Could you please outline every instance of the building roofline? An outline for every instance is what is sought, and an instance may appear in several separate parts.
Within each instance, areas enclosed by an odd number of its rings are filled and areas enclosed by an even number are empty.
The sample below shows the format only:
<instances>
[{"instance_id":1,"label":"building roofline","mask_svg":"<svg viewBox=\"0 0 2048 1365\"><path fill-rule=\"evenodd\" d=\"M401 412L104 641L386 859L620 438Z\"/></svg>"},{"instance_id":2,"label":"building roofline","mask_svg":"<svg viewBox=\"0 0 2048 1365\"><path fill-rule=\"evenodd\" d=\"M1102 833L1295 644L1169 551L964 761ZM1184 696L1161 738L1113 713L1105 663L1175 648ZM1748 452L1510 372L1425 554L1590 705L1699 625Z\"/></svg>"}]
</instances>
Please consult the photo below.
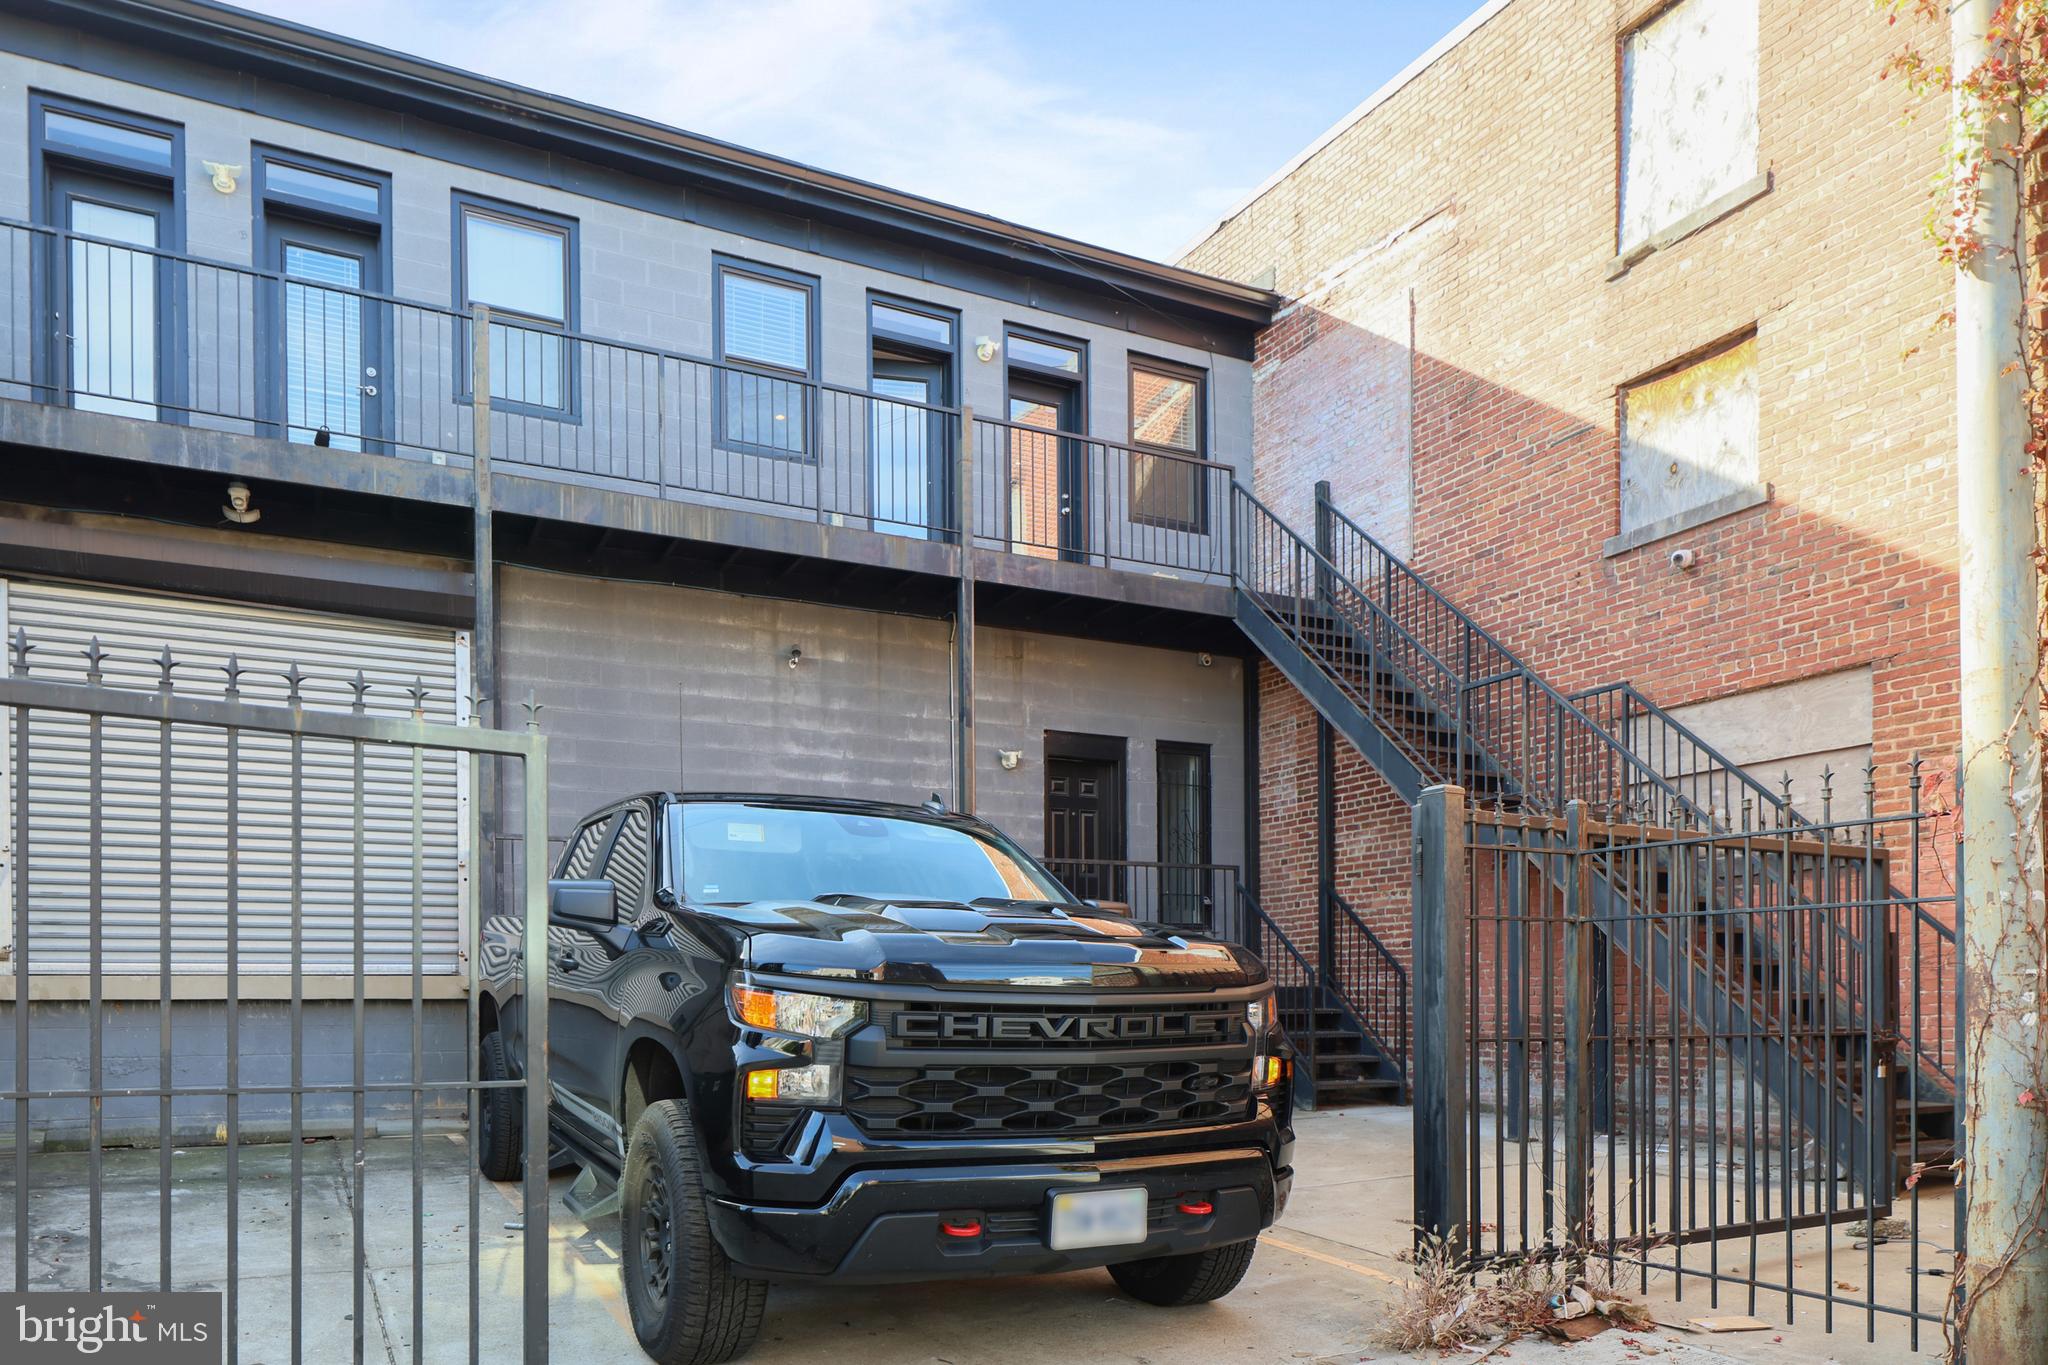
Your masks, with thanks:
<instances>
[{"instance_id":1,"label":"building roofline","mask_svg":"<svg viewBox=\"0 0 2048 1365\"><path fill-rule=\"evenodd\" d=\"M1488 0L1408 65L1302 149L1174 253L1177 259L1184 259L1344 133L1364 119L1509 5L1513 0Z\"/></svg>"},{"instance_id":2,"label":"building roofline","mask_svg":"<svg viewBox=\"0 0 2048 1365\"><path fill-rule=\"evenodd\" d=\"M18 11L107 36L146 36L154 45L219 66L268 71L311 88L360 99L398 100L396 108L508 140L599 159L601 153L634 165L642 175L663 170L722 193L814 213L949 251L1000 260L1023 273L1129 292L1143 302L1263 327L1280 301L1276 294L1175 265L1153 261L679 129L640 117L514 84L310 27L207 0L28 0Z\"/></svg>"}]
</instances>

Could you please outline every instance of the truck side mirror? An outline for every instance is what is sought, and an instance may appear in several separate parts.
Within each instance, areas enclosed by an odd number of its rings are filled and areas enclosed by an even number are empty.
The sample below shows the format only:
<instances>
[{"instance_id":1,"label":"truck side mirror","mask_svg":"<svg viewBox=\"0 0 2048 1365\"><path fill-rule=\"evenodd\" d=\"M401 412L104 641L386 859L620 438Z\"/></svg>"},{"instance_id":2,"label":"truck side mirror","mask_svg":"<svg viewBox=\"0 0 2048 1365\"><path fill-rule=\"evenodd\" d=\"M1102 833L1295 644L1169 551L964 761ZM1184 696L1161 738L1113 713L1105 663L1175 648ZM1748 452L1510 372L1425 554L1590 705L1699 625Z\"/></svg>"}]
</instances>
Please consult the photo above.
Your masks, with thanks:
<instances>
[{"instance_id":1,"label":"truck side mirror","mask_svg":"<svg viewBox=\"0 0 2048 1365\"><path fill-rule=\"evenodd\" d=\"M549 881L549 923L577 929L608 929L616 923L616 888L610 879L561 879Z\"/></svg>"}]
</instances>

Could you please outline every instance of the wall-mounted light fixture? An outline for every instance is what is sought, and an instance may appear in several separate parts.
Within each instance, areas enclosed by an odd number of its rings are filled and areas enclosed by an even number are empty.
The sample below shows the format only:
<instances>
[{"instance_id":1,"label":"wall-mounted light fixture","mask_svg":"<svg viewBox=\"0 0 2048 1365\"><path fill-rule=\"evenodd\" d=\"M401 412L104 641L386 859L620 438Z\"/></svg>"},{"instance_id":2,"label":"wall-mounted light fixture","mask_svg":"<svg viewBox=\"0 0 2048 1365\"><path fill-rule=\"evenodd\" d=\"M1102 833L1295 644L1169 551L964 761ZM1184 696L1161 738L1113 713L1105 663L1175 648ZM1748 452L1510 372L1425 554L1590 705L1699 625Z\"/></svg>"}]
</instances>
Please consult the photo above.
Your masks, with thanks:
<instances>
[{"instance_id":1,"label":"wall-mounted light fixture","mask_svg":"<svg viewBox=\"0 0 2048 1365\"><path fill-rule=\"evenodd\" d=\"M224 195L232 195L237 189L237 176L242 166L212 161L201 161L202 167L209 173L211 186L218 192Z\"/></svg>"},{"instance_id":2,"label":"wall-mounted light fixture","mask_svg":"<svg viewBox=\"0 0 2048 1365\"><path fill-rule=\"evenodd\" d=\"M974 350L977 359L984 363L992 362L997 356L999 349L998 343L994 338L987 336L981 336L976 339Z\"/></svg>"},{"instance_id":3,"label":"wall-mounted light fixture","mask_svg":"<svg viewBox=\"0 0 2048 1365\"><path fill-rule=\"evenodd\" d=\"M803 660L802 648L793 646L789 651L786 662L788 667L792 670L798 669Z\"/></svg>"},{"instance_id":4,"label":"wall-mounted light fixture","mask_svg":"<svg viewBox=\"0 0 2048 1365\"><path fill-rule=\"evenodd\" d=\"M1020 766L1022 759L1022 751L1017 749L998 749L998 756L999 766L1006 771L1014 771Z\"/></svg>"}]
</instances>

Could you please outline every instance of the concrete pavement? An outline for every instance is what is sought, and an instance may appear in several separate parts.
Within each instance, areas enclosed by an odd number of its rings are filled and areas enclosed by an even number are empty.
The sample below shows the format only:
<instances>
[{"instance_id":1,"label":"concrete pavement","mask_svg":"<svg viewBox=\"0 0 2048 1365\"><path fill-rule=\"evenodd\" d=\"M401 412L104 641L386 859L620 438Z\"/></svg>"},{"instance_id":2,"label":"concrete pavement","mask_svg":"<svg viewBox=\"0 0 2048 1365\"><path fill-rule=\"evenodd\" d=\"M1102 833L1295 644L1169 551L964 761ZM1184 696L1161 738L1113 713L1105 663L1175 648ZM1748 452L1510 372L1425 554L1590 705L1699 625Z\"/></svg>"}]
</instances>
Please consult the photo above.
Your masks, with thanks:
<instances>
[{"instance_id":1,"label":"concrete pavement","mask_svg":"<svg viewBox=\"0 0 2048 1365\"><path fill-rule=\"evenodd\" d=\"M1390 1362L1404 1357L1372 1347L1370 1334L1407 1271L1396 1255L1409 1241L1409 1111L1373 1107L1303 1116L1295 1197L1280 1225L1267 1235L1245 1283L1223 1302L1187 1310L1159 1310L1122 1297L1103 1270L1048 1277L856 1289L776 1286L761 1345L746 1359L766 1365L831 1358L835 1365L1025 1365L1037 1362ZM269 1145L241 1151L239 1316L242 1365L284 1365L290 1358L290 1148ZM414 1315L411 1139L390 1136L370 1142L365 1170L363 1327L367 1359L397 1365L411 1359ZM353 1267L355 1188L346 1142L305 1144L303 1340L307 1362L348 1360L356 1327ZM561 1209L568 1178L556 1178L549 1254L551 1351L558 1361L637 1360L617 1275L617 1219L586 1226ZM458 1134L424 1139L420 1313L424 1359L453 1365L468 1360L469 1207L466 1150ZM1719 1361L1910 1360L1903 1348L1865 1348L1860 1330L1833 1340L1805 1328L1736 1338L1614 1332L1569 1348L1518 1342L1489 1359L1588 1365L1655 1358L1663 1365L1714 1365ZM33 1287L85 1287L88 1211L83 1154L38 1155L32 1163L30 1263ZM157 1283L159 1235L156 1152L108 1153L103 1201L107 1286L147 1288ZM174 1161L172 1270L179 1287L219 1286L225 1278L225 1152L208 1147L179 1153ZM478 1228L483 1359L518 1359L520 1315L516 1187L483 1184ZM1706 1311L1703 1292L1690 1287L1685 1305L1659 1303L1659 1317L1672 1322ZM12 1216L0 1220L0 1278L12 1279ZM11 1206L12 1162L0 1162L0 1184Z\"/></svg>"}]
</instances>

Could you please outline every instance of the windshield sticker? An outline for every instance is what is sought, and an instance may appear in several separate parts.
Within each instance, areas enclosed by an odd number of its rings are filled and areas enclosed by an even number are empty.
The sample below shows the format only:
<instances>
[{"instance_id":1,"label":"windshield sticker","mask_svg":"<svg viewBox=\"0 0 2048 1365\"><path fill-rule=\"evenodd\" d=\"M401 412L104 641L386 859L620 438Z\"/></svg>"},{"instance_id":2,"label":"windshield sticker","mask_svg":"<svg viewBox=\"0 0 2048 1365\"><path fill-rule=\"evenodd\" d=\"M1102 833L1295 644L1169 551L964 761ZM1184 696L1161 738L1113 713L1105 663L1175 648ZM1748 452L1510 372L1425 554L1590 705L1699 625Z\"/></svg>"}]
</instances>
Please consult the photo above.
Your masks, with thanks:
<instances>
[{"instance_id":1,"label":"windshield sticker","mask_svg":"<svg viewBox=\"0 0 2048 1365\"><path fill-rule=\"evenodd\" d=\"M732 843L764 843L766 839L765 825L757 823L740 823L735 822L727 824L727 838Z\"/></svg>"}]
</instances>

